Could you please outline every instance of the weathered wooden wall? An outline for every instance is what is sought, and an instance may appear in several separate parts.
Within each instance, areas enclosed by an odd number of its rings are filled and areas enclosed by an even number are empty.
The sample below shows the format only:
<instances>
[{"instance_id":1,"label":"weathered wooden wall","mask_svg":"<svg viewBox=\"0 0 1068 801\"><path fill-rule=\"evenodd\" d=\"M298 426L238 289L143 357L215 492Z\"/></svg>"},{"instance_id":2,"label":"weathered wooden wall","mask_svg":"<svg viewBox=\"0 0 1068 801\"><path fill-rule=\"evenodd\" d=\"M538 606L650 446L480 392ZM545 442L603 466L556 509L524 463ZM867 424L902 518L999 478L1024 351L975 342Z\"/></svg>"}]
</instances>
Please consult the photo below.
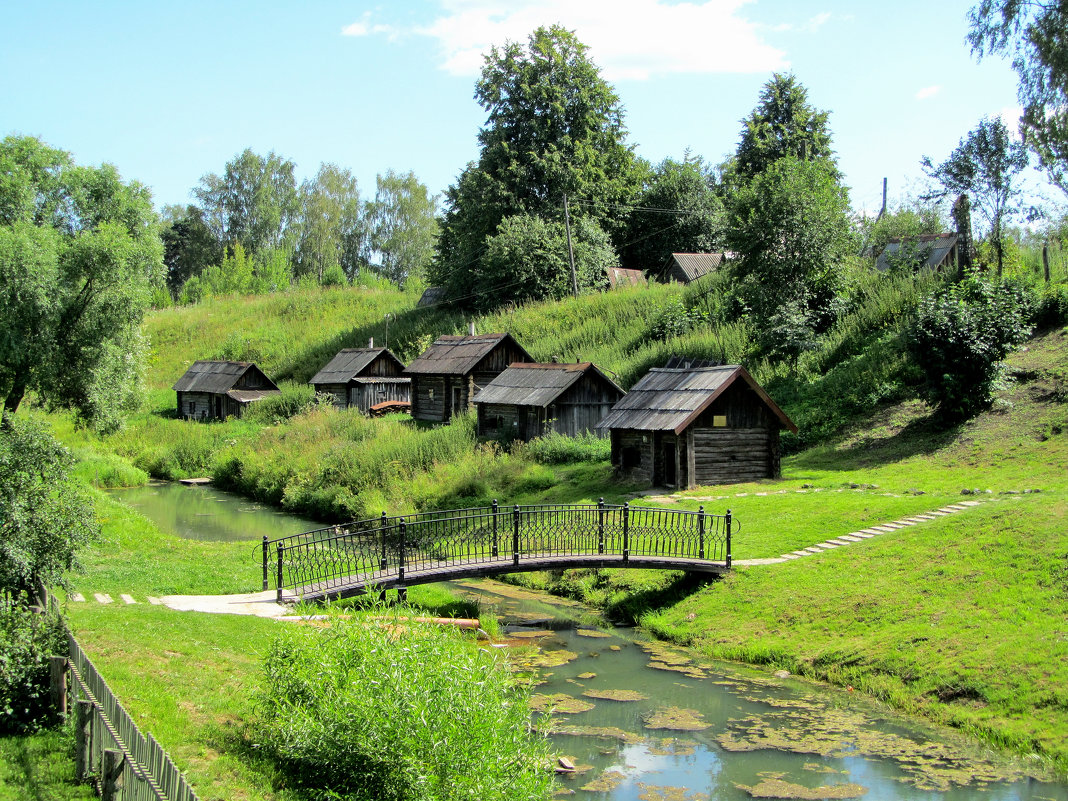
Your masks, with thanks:
<instances>
[{"instance_id":1,"label":"weathered wooden wall","mask_svg":"<svg viewBox=\"0 0 1068 801\"><path fill-rule=\"evenodd\" d=\"M443 422L445 418L445 396L446 382L444 376L436 375L417 375L412 376L411 392L412 412L413 418L428 421Z\"/></svg>"},{"instance_id":2,"label":"weathered wooden wall","mask_svg":"<svg viewBox=\"0 0 1068 801\"><path fill-rule=\"evenodd\" d=\"M343 408L347 407L348 389L345 384L318 384L313 386L317 393L330 394L333 398L334 407Z\"/></svg>"},{"instance_id":3,"label":"weathered wooden wall","mask_svg":"<svg viewBox=\"0 0 1068 801\"><path fill-rule=\"evenodd\" d=\"M407 382L402 383L391 381L390 382L354 383L350 388L348 397L349 405L367 413L372 405L387 401L409 401L411 397L411 384Z\"/></svg>"}]
</instances>

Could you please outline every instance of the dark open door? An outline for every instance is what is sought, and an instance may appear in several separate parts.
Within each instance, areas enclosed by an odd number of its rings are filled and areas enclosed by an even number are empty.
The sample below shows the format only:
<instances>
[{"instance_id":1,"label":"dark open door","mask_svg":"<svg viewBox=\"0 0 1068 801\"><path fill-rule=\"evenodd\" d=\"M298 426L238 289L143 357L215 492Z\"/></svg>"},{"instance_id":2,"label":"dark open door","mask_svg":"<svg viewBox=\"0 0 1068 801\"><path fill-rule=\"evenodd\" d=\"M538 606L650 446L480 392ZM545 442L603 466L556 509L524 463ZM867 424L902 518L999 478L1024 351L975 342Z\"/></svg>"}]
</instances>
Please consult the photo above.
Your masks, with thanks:
<instances>
[{"instance_id":1,"label":"dark open door","mask_svg":"<svg viewBox=\"0 0 1068 801\"><path fill-rule=\"evenodd\" d=\"M662 454L663 462L663 485L673 487L677 486L677 475L676 466L677 462L676 447L676 443L673 441L664 441Z\"/></svg>"}]
</instances>

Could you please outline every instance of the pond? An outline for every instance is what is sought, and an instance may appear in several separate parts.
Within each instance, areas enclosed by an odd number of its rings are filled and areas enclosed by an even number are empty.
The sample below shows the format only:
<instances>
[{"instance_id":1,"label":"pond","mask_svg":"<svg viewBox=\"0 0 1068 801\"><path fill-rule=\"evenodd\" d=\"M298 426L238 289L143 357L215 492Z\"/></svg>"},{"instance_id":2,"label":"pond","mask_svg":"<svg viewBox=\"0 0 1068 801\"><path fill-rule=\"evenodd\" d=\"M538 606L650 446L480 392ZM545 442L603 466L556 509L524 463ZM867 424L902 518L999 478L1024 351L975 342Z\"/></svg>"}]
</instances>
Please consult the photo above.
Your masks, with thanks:
<instances>
[{"instance_id":1,"label":"pond","mask_svg":"<svg viewBox=\"0 0 1068 801\"><path fill-rule=\"evenodd\" d=\"M536 708L554 708L554 748L576 766L576 772L562 775L560 784L576 799L610 799L614 801L698 801L702 799L813 798L915 799L1068 800L1068 784L1038 780L1034 765L1005 758L956 733L898 715L864 696L790 678L782 679L734 664L715 663L644 637L638 629L613 628L582 605L492 581L453 582L452 589L499 613L519 668L533 677ZM536 648L513 648L527 642Z\"/></svg>"},{"instance_id":2,"label":"pond","mask_svg":"<svg viewBox=\"0 0 1068 801\"><path fill-rule=\"evenodd\" d=\"M554 710L554 749L577 768L560 777L561 792L579 801L702 801L760 798L862 798L872 801L915 799L951 801L980 798L992 801L1068 801L1068 783L1041 775L1038 764L1006 758L957 733L898 715L862 695L715 661L645 638L639 630L609 626L595 611L570 601L492 581L462 581L448 586L500 616L517 672L535 682L535 708ZM318 528L319 522L289 515L209 487L158 483L111 493L178 536L206 540L261 540Z\"/></svg>"},{"instance_id":3,"label":"pond","mask_svg":"<svg viewBox=\"0 0 1068 801\"><path fill-rule=\"evenodd\" d=\"M270 539L320 528L325 524L313 520L280 512L275 509L205 485L190 486L167 482L152 482L144 486L112 490L109 494L142 513L164 530L183 538L210 541L224 541L261 540L265 533Z\"/></svg>"}]
</instances>

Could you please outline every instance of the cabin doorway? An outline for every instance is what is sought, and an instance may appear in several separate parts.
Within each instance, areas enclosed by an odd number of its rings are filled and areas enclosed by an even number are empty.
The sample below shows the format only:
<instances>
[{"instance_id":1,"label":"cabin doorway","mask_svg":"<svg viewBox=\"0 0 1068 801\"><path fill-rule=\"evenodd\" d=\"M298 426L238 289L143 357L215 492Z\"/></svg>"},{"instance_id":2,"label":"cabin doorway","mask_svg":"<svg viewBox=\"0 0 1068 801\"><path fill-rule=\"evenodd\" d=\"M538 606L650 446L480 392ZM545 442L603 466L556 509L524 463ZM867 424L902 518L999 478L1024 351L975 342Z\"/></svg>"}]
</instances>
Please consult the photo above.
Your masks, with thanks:
<instances>
[{"instance_id":1,"label":"cabin doorway","mask_svg":"<svg viewBox=\"0 0 1068 801\"><path fill-rule=\"evenodd\" d=\"M676 444L673 440L669 442L664 442L662 446L663 472L663 484L669 487L673 487L677 486L677 453Z\"/></svg>"},{"instance_id":2,"label":"cabin doorway","mask_svg":"<svg viewBox=\"0 0 1068 801\"><path fill-rule=\"evenodd\" d=\"M223 414L222 397L218 396L215 399L215 417L220 420L223 419Z\"/></svg>"},{"instance_id":3,"label":"cabin doorway","mask_svg":"<svg viewBox=\"0 0 1068 801\"><path fill-rule=\"evenodd\" d=\"M450 416L461 414L464 410L461 408L462 390L461 386L453 386L451 389L451 411Z\"/></svg>"}]
</instances>

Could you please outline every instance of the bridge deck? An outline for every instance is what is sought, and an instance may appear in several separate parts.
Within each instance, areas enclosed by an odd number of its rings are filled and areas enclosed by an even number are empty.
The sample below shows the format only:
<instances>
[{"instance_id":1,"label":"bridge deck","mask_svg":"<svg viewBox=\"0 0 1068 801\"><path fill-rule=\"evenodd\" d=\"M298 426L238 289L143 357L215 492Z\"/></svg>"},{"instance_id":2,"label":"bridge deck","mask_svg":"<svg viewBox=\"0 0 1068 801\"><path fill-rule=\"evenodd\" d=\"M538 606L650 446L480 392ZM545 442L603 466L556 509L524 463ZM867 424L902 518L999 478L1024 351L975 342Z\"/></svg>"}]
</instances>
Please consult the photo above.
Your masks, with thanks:
<instances>
[{"instance_id":1,"label":"bridge deck","mask_svg":"<svg viewBox=\"0 0 1068 801\"><path fill-rule=\"evenodd\" d=\"M525 553L517 565L511 555L469 563L447 563L437 566L406 570L401 577L395 568L359 576L344 576L299 587L282 590L280 600L291 603L301 600L312 602L353 597L373 590L377 591L457 579L520 572L574 568L645 568L672 569L721 575L729 572L726 562L703 559L640 555L632 555L626 561L619 555L598 554L576 555L541 555Z\"/></svg>"}]
</instances>

